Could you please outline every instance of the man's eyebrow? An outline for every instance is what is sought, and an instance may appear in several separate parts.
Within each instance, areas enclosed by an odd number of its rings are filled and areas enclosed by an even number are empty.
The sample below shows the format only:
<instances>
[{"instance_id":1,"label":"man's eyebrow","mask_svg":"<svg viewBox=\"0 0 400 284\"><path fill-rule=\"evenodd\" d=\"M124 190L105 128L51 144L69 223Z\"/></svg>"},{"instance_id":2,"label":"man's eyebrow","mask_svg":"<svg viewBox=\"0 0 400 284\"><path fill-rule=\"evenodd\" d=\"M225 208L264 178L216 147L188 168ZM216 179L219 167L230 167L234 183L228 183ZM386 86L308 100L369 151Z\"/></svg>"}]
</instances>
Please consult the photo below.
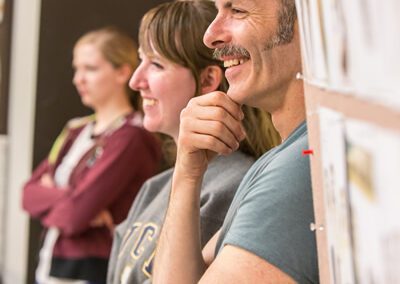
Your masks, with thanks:
<instances>
[{"instance_id":1,"label":"man's eyebrow","mask_svg":"<svg viewBox=\"0 0 400 284\"><path fill-rule=\"evenodd\" d=\"M232 1L228 1L224 3L223 8L231 8L232 6Z\"/></svg>"},{"instance_id":2,"label":"man's eyebrow","mask_svg":"<svg viewBox=\"0 0 400 284\"><path fill-rule=\"evenodd\" d=\"M233 3L232 3L233 1L231 0L227 0L229 1L225 1L221 4L216 2L218 1L215 1L215 5L218 9L218 7L222 7L224 9L228 9L232 7Z\"/></svg>"}]
</instances>

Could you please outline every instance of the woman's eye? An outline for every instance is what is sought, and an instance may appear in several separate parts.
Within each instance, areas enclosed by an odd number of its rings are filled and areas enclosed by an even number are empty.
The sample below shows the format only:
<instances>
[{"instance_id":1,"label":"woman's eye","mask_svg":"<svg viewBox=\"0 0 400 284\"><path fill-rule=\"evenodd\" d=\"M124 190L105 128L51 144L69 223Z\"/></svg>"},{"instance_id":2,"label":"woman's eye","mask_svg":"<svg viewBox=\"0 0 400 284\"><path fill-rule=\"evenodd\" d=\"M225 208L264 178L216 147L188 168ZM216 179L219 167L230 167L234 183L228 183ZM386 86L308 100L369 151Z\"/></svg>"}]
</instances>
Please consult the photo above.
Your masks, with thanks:
<instances>
[{"instance_id":1,"label":"woman's eye","mask_svg":"<svg viewBox=\"0 0 400 284\"><path fill-rule=\"evenodd\" d=\"M163 66L159 63L155 61L152 61L151 64L157 68L159 69L163 69Z\"/></svg>"},{"instance_id":2,"label":"woman's eye","mask_svg":"<svg viewBox=\"0 0 400 284\"><path fill-rule=\"evenodd\" d=\"M85 69L87 71L94 71L98 70L98 67L96 66L86 66Z\"/></svg>"}]
</instances>

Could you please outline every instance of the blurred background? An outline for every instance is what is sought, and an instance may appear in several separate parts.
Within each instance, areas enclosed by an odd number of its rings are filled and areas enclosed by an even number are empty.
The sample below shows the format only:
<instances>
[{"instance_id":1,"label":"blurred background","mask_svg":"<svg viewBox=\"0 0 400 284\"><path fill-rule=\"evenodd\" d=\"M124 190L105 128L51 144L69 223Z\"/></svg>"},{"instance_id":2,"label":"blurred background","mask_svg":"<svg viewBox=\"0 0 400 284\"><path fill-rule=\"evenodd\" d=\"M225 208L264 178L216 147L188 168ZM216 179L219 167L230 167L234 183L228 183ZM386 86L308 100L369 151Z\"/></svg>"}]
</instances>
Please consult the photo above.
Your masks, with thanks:
<instances>
[{"instance_id":1,"label":"blurred background","mask_svg":"<svg viewBox=\"0 0 400 284\"><path fill-rule=\"evenodd\" d=\"M140 19L147 10L161 2L167 2L160 0L148 0L144 1L122 0L116 1L100 0L0 0L0 181L0 283L20 284L33 283L35 266L39 244L40 224L29 219L28 215L21 210L21 197L22 185L29 177L33 168L46 156L55 138L68 119L90 113L84 108L72 83L72 51L73 45L80 35L90 30L110 25L116 26L126 31L137 41L137 33Z\"/></svg>"}]
</instances>

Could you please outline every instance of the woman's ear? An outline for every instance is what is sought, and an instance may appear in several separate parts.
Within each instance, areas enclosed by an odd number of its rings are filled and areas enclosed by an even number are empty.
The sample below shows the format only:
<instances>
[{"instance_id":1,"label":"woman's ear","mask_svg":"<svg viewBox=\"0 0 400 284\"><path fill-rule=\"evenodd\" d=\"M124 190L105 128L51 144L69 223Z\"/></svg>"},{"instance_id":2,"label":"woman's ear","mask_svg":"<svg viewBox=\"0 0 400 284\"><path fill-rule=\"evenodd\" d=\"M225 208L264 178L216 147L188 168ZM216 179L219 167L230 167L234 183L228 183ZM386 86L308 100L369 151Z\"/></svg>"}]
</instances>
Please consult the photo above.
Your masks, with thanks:
<instances>
[{"instance_id":1,"label":"woman's ear","mask_svg":"<svg viewBox=\"0 0 400 284\"><path fill-rule=\"evenodd\" d=\"M215 65L209 65L201 71L200 77L201 85L201 93L203 94L211 92L217 90L222 80L223 76L223 72L221 68L219 66Z\"/></svg>"}]
</instances>

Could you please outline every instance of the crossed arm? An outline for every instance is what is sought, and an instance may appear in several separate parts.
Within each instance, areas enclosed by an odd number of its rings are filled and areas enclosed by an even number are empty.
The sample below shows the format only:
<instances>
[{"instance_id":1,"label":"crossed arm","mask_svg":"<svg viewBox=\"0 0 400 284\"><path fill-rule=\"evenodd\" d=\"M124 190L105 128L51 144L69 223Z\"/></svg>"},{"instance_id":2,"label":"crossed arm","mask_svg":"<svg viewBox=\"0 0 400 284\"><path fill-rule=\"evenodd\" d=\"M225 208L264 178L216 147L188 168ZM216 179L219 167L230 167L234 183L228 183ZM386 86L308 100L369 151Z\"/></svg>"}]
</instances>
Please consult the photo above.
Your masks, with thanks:
<instances>
[{"instance_id":1,"label":"crossed arm","mask_svg":"<svg viewBox=\"0 0 400 284\"><path fill-rule=\"evenodd\" d=\"M153 274L153 283L287 283L295 283L290 277L272 265L255 255L241 248L229 245L225 246L214 260L214 253L219 232L213 237L202 251L200 241L200 218L199 214L201 181L209 160L217 153L222 154L229 154L237 149L240 142L245 136L241 123L243 115L239 106L223 93L215 92L192 99L186 109L182 111L177 158L173 179L169 206L157 249Z\"/></svg>"},{"instance_id":2,"label":"crossed arm","mask_svg":"<svg viewBox=\"0 0 400 284\"><path fill-rule=\"evenodd\" d=\"M34 217L40 218L43 225L47 227L53 226L59 228L63 234L71 236L79 234L91 227L98 227L105 226L113 231L114 223L108 208L128 190L139 190L139 181L151 175L140 162L132 163L132 159L145 160L152 155L145 145L146 141L139 136L141 132L135 129L123 129L114 135L113 139L107 144L103 154L86 175L74 188L69 187L62 190L58 190L49 174L49 165L46 159L39 167L24 187L23 202L23 208ZM126 186L133 183L136 188Z\"/></svg>"}]
</instances>

